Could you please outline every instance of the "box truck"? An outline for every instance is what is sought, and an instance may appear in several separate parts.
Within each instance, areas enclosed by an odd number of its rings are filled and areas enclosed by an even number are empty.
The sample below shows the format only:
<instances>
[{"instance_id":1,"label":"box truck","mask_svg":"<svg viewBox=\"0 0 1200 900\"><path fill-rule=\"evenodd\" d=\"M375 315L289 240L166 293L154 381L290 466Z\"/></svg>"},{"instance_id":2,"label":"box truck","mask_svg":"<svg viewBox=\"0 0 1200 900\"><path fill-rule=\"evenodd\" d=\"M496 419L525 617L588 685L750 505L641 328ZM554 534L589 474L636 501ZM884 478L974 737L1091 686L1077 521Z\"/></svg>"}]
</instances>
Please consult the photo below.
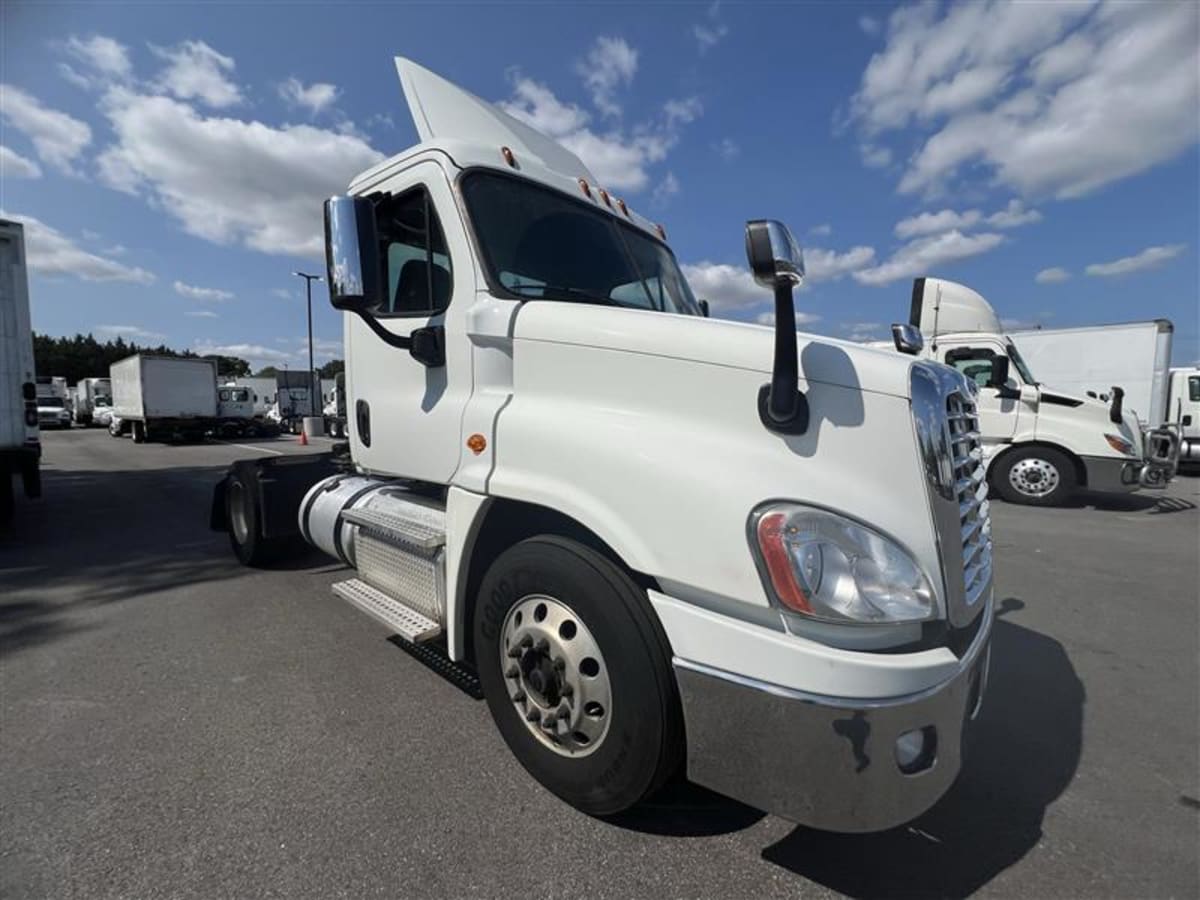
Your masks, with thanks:
<instances>
[{"instance_id":1,"label":"box truck","mask_svg":"<svg viewBox=\"0 0 1200 900\"><path fill-rule=\"evenodd\" d=\"M106 377L90 377L79 380L73 390L73 407L72 412L74 423L78 425L87 426L94 424L96 409L110 407L112 402L111 381Z\"/></svg>"},{"instance_id":2,"label":"box truck","mask_svg":"<svg viewBox=\"0 0 1200 900\"><path fill-rule=\"evenodd\" d=\"M1122 493L1165 486L1177 468L1179 445L1177 430L1171 427L1144 428L1135 414L1124 405L1120 390L1108 401L1059 389L1028 363L1010 335L1005 333L992 305L974 289L945 279L927 277L914 279L909 323L893 326L893 345L900 351L951 365L975 382L982 455L993 492L1010 502L1029 505L1062 505L1081 488Z\"/></svg>"},{"instance_id":3,"label":"box truck","mask_svg":"<svg viewBox=\"0 0 1200 900\"><path fill-rule=\"evenodd\" d=\"M1023 330L1008 333L1029 368L1045 383L1075 395L1111 400L1113 388L1120 387L1123 392L1124 407L1134 413L1143 427L1155 427L1174 420L1168 411L1168 401L1173 325L1167 318L1147 321L1053 329Z\"/></svg>"},{"instance_id":4,"label":"box truck","mask_svg":"<svg viewBox=\"0 0 1200 900\"><path fill-rule=\"evenodd\" d=\"M993 619L991 526L978 439L974 382L942 364L794 331L794 288L803 280L803 254L783 224L759 219L746 225L747 254L756 281L776 305L775 328L706 318L681 273L664 231L600 185L575 154L493 106L405 59L396 64L421 143L363 173L324 209L329 298L345 315L347 452L239 461L214 488L211 521L246 565L264 565L306 540L352 569L332 591L444 663L476 672L496 728L532 777L588 814L614 814L647 798L684 764L693 781L813 827L852 832L887 829L919 815L945 793L961 769L963 743L983 700Z\"/></svg>"},{"instance_id":5,"label":"box truck","mask_svg":"<svg viewBox=\"0 0 1200 900\"><path fill-rule=\"evenodd\" d=\"M176 436L197 441L218 422L217 365L213 359L163 357L138 353L110 365L114 422L120 421L110 432L131 434L135 443Z\"/></svg>"},{"instance_id":6,"label":"box truck","mask_svg":"<svg viewBox=\"0 0 1200 900\"><path fill-rule=\"evenodd\" d=\"M35 498L41 495L40 465L41 449L39 427L38 398L30 317L23 225L17 222L0 219L0 524L7 522L14 512L15 481L19 480L26 496Z\"/></svg>"}]
</instances>

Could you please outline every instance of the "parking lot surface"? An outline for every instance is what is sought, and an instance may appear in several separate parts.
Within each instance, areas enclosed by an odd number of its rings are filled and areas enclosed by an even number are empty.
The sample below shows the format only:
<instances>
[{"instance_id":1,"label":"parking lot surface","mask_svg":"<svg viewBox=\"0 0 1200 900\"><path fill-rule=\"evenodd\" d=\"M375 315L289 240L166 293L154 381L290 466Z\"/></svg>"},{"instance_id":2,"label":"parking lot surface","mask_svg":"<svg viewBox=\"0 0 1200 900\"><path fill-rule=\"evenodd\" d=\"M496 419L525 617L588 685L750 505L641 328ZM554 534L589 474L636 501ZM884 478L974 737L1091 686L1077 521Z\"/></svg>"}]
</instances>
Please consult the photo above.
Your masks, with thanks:
<instances>
[{"instance_id":1,"label":"parking lot surface","mask_svg":"<svg viewBox=\"0 0 1200 900\"><path fill-rule=\"evenodd\" d=\"M313 452L292 440L192 446L136 445L96 430L44 434L44 499L19 502L15 527L0 543L0 894L7 897L352 897L385 896L770 897L875 896L1194 897L1198 896L1198 562L1200 477L1179 477L1165 493L1083 499L1069 508L1041 510L993 503L998 606L989 692L970 741L965 772L946 798L912 825L874 836L842 836L807 830L679 782L638 812L607 822L581 815L542 789L515 763L493 727L485 706L398 647L376 623L330 595L329 584L347 576L333 561L316 555L270 572L238 567L223 536L206 530L212 484L229 460L269 453Z\"/></svg>"}]
</instances>

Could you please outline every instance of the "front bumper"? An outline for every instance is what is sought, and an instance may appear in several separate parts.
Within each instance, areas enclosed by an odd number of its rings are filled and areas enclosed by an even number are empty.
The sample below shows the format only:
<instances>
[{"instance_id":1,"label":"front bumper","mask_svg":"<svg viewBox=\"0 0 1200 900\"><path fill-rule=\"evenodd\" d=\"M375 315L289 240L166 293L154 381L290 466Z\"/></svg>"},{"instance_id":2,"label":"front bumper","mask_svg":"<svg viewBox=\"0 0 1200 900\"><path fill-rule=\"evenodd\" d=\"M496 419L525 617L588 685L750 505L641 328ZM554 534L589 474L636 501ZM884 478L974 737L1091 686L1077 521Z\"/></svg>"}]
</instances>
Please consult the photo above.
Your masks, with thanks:
<instances>
[{"instance_id":1,"label":"front bumper","mask_svg":"<svg viewBox=\"0 0 1200 900\"><path fill-rule=\"evenodd\" d=\"M876 832L909 822L933 805L949 788L960 771L965 731L980 709L987 678L993 612L989 604L979 630L952 678L918 694L877 700L847 699L808 694L676 658L675 670L684 709L688 746L688 774L691 780L756 807L810 827L839 832ZM897 739L909 732L924 730L930 752L912 775L902 771L897 758Z\"/></svg>"}]
</instances>

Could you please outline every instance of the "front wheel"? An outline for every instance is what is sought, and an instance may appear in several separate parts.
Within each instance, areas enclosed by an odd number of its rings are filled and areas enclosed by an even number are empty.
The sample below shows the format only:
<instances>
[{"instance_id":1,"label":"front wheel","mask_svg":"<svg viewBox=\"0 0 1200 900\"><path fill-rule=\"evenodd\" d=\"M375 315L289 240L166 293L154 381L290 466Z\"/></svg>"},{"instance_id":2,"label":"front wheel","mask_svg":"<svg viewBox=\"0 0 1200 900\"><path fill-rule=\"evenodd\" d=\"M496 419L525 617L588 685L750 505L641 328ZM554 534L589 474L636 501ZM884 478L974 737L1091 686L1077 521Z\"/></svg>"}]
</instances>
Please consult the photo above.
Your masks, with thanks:
<instances>
[{"instance_id":1,"label":"front wheel","mask_svg":"<svg viewBox=\"0 0 1200 900\"><path fill-rule=\"evenodd\" d=\"M991 485L1003 499L1016 504L1042 506L1060 505L1074 495L1078 482L1074 465L1066 454L1051 447L1033 446L1009 451L992 465Z\"/></svg>"},{"instance_id":2,"label":"front wheel","mask_svg":"<svg viewBox=\"0 0 1200 900\"><path fill-rule=\"evenodd\" d=\"M522 541L499 556L483 578L473 623L474 644L480 680L494 721L513 754L536 780L567 802L591 815L609 815L624 811L652 794L678 768L683 752L682 718L667 641L642 591L622 568L589 547L558 536L539 536Z\"/></svg>"}]
</instances>

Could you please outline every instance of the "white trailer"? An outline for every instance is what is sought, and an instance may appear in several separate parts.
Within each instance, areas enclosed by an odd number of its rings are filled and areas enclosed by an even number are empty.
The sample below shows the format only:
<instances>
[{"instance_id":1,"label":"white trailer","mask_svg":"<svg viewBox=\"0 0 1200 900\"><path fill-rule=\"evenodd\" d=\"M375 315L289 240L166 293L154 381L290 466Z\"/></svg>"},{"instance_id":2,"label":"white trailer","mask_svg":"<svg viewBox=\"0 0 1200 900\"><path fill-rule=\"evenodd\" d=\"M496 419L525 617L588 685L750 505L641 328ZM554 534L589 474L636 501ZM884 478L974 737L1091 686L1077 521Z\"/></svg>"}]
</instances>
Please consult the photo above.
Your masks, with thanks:
<instances>
[{"instance_id":1,"label":"white trailer","mask_svg":"<svg viewBox=\"0 0 1200 900\"><path fill-rule=\"evenodd\" d=\"M93 425L97 408L111 407L112 401L111 380L107 377L88 377L80 380L74 387L72 413L75 424L86 426Z\"/></svg>"},{"instance_id":2,"label":"white trailer","mask_svg":"<svg viewBox=\"0 0 1200 900\"><path fill-rule=\"evenodd\" d=\"M31 498L41 496L40 465L41 452L38 418L37 391L29 305L23 226L17 222L0 219L0 526L11 518L14 507L14 478L20 477L24 493Z\"/></svg>"},{"instance_id":3,"label":"white trailer","mask_svg":"<svg viewBox=\"0 0 1200 900\"><path fill-rule=\"evenodd\" d=\"M1169 371L1174 326L1167 318L1145 321L1054 329L1023 330L1008 333L1025 361L1041 382L1075 395L1107 400L1111 398L1114 386L1122 388L1125 408L1135 413L1141 425L1152 428L1174 420L1168 411Z\"/></svg>"},{"instance_id":4,"label":"white trailer","mask_svg":"<svg viewBox=\"0 0 1200 900\"><path fill-rule=\"evenodd\" d=\"M685 764L692 781L813 827L851 832L888 829L918 816L946 792L962 768L962 747L984 698L993 616L991 529L971 384L963 374L934 362L795 331L794 290L805 274L802 255L786 225L761 219L745 225L745 246L755 281L776 306L774 327L709 319L693 296L661 229L606 190L575 154L493 106L405 59L396 65L422 143L364 172L325 205L326 269L332 306L344 312L349 443L332 453L239 460L214 489L211 520L243 563L263 566L306 540L349 568L332 591L451 671L461 664L477 674L496 728L516 758L545 788L592 815L613 815L647 798Z\"/></svg>"},{"instance_id":5,"label":"white trailer","mask_svg":"<svg viewBox=\"0 0 1200 900\"><path fill-rule=\"evenodd\" d=\"M163 357L138 354L113 363L110 367L114 418L121 420L116 430L130 433L136 443L177 434L187 438L197 439L218 423L217 364L212 359Z\"/></svg>"}]
</instances>

